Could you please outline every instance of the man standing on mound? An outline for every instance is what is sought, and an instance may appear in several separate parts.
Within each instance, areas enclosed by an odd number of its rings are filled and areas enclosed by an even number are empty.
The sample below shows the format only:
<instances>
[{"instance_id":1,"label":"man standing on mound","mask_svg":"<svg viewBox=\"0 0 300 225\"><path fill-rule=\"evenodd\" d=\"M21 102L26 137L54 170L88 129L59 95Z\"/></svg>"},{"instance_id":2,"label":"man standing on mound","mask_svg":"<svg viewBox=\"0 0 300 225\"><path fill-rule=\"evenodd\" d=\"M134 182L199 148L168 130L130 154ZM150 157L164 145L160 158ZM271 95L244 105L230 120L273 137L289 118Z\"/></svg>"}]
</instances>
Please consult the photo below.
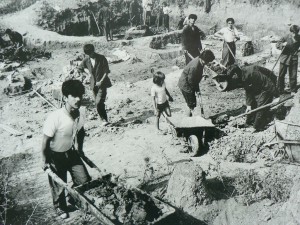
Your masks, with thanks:
<instances>
[{"instance_id":1,"label":"man standing on mound","mask_svg":"<svg viewBox=\"0 0 300 225\"><path fill-rule=\"evenodd\" d=\"M81 64L79 65L78 70L79 73L84 73L84 69L87 68L90 74L90 86L93 92L95 99L96 108L101 120L101 125L105 127L108 123L108 119L105 107L105 102L107 94L107 88L112 86L111 82L108 76L109 72L110 72L107 59L103 55L96 53L93 44L86 44L83 48L84 52L87 56L83 60Z\"/></svg>"}]
</instances>

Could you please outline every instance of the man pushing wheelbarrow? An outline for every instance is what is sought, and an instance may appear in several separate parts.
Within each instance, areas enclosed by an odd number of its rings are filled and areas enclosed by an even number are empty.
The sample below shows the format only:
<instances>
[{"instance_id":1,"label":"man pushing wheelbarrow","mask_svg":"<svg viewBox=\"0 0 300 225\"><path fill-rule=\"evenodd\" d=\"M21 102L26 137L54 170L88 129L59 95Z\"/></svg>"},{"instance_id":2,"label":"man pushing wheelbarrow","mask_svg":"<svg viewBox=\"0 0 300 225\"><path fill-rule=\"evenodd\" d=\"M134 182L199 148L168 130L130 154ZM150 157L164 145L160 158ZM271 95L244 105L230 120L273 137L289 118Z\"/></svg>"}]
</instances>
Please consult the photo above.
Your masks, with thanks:
<instances>
[{"instance_id":1,"label":"man pushing wheelbarrow","mask_svg":"<svg viewBox=\"0 0 300 225\"><path fill-rule=\"evenodd\" d=\"M193 115L197 100L196 97L200 98L200 93L199 84L201 80L202 79L204 66L211 62L216 58L211 50L205 50L199 54L201 55L196 57L190 62L188 64L184 69L179 80L178 85L180 89L187 104L188 108L186 115L189 117Z\"/></svg>"},{"instance_id":2,"label":"man pushing wheelbarrow","mask_svg":"<svg viewBox=\"0 0 300 225\"><path fill-rule=\"evenodd\" d=\"M202 118L203 114L203 110L200 92L199 84L202 78L204 66L213 61L215 57L211 50L205 50L199 54L201 55L192 59L184 69L179 80L178 85L183 95L188 107L186 114L187 117L178 116L166 118L171 127L172 132L173 136L178 137L183 137L187 143L189 148L189 152L192 152L192 156L199 155L201 146L203 146L205 137L205 128L215 127L210 120L206 120L205 118ZM200 116L195 116L195 108L197 104L197 97L199 101L199 105L201 108L201 112Z\"/></svg>"}]
</instances>

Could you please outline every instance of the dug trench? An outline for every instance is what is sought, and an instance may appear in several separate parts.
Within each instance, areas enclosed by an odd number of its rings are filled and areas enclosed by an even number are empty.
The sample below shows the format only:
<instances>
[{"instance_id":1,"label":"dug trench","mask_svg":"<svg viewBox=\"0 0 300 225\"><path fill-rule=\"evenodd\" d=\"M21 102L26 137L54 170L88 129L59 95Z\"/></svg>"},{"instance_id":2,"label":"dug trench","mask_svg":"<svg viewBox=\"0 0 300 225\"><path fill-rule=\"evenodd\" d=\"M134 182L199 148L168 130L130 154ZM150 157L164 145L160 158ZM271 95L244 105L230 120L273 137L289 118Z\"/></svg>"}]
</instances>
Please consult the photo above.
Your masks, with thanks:
<instances>
[{"instance_id":1,"label":"dug trench","mask_svg":"<svg viewBox=\"0 0 300 225\"><path fill-rule=\"evenodd\" d=\"M200 86L203 99L205 116L216 120L222 130L208 142L209 151L201 157L190 157L190 154L180 152L186 146L182 138L173 138L171 134L159 135L155 132L150 93L152 82L150 68L153 67L166 73L166 84L175 101L171 106L172 114L181 116L185 107L183 98L177 87L177 82L182 70L173 66L183 61L183 57L178 55L179 44L169 48L156 50L149 47L152 38L148 37L131 40L107 43L93 37L81 37L75 39L50 33L45 34L43 30L30 27L35 31L27 35L29 46L40 44L53 54L51 58L36 59L25 64L18 72L22 74L27 70L33 82L33 89L39 89L39 93L54 104L59 105L52 93L66 77L75 75L73 68L82 56L82 44L90 41L95 43L97 51L111 58L110 66L111 72L110 76L114 84L108 91L107 110L113 126L101 128L93 102L91 91L86 84L87 92L83 99L87 114L85 148L86 155L91 158L104 173L114 173L118 178L117 182L144 190L176 208L176 214L161 222L161 224L273 224L297 224L300 215L298 197L300 188L299 169L298 165L289 165L287 160L280 161L284 156L279 146L263 147L265 143L270 142L274 136L274 124L265 131L253 134L246 129L236 127L245 120L224 124L220 115L234 116L243 111L244 97L243 89L220 93L210 79L203 80ZM9 126L23 133L19 136L1 129L1 179L3 183L1 191L1 202L7 202L6 210L1 209L1 215L6 217L6 224L25 224L26 222L34 224L99 224L96 219L79 210L72 211L70 219L61 221L54 213L46 174L42 172L40 150L42 126L47 114L54 109L36 94L30 93L13 96L1 96L1 123ZM277 57L262 52L250 57L240 57L242 61L254 62L267 61L266 66L271 68ZM129 60L115 60L111 50L116 47L131 56ZM213 49L219 59L220 42L208 39L202 42ZM11 19L10 23L16 26L17 16L4 18L4 24ZM96 179L100 175L93 169L89 168L92 177ZM161 118L162 129L168 130L168 124ZM12 73L8 70L3 77ZM0 81L2 86L6 78Z\"/></svg>"}]
</instances>

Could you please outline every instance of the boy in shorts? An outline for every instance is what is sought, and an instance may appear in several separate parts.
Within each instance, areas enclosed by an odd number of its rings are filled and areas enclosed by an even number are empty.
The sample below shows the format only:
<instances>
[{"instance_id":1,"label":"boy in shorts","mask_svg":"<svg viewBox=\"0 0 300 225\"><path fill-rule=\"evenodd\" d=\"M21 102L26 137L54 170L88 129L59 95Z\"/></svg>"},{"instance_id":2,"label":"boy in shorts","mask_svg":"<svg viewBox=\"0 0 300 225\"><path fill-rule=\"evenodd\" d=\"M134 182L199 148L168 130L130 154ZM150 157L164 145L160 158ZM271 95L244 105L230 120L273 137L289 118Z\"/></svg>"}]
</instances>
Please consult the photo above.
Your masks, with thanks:
<instances>
[{"instance_id":1,"label":"boy in shorts","mask_svg":"<svg viewBox=\"0 0 300 225\"><path fill-rule=\"evenodd\" d=\"M156 117L156 127L158 132L162 132L159 128L159 121L160 117L164 112L164 116L166 116L170 117L171 115L170 107L168 102L167 97L168 96L169 101L173 102L173 98L170 95L166 87L165 81L165 74L159 71L153 74L153 82L154 84L151 89L151 96L153 99L153 104L154 110Z\"/></svg>"}]
</instances>

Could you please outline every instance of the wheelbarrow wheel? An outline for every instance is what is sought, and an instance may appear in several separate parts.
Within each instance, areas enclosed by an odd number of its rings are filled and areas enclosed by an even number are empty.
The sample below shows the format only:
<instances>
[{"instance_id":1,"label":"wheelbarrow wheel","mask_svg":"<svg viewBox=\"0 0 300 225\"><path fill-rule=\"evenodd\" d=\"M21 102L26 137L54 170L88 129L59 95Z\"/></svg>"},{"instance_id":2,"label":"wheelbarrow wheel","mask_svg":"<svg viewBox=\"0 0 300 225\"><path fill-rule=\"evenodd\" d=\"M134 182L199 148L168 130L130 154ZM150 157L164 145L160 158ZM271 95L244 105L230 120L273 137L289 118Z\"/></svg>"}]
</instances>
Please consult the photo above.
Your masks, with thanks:
<instances>
[{"instance_id":1,"label":"wheelbarrow wheel","mask_svg":"<svg viewBox=\"0 0 300 225\"><path fill-rule=\"evenodd\" d=\"M196 156L198 154L199 150L199 141L197 136L195 135L190 135L188 138L188 143L190 150L192 156Z\"/></svg>"}]
</instances>

